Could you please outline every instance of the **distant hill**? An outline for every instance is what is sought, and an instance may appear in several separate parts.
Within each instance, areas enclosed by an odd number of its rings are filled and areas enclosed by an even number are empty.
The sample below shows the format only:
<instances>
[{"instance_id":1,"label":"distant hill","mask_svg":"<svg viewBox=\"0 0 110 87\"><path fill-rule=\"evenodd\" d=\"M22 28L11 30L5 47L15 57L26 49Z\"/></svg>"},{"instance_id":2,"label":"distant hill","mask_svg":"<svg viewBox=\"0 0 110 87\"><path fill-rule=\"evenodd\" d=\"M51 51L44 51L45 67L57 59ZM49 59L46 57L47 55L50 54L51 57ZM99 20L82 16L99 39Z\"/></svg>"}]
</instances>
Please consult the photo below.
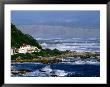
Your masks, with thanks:
<instances>
[{"instance_id":1,"label":"distant hill","mask_svg":"<svg viewBox=\"0 0 110 87\"><path fill-rule=\"evenodd\" d=\"M14 24L11 23L11 47L15 47L18 48L24 43L29 45L39 47L37 48L42 49L41 45L37 42L37 40L33 38L33 37L28 34L25 34L23 33L18 29L17 28Z\"/></svg>"}]
</instances>

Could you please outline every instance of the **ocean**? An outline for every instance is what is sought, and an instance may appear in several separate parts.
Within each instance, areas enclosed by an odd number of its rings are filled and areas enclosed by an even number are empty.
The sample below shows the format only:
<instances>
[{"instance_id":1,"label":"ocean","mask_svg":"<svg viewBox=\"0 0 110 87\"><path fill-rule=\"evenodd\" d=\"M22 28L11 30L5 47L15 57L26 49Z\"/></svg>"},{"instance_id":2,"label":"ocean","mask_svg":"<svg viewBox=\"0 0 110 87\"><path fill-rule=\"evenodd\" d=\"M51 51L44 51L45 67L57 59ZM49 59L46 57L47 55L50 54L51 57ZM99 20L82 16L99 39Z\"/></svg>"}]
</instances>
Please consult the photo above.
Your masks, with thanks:
<instances>
[{"instance_id":1,"label":"ocean","mask_svg":"<svg viewBox=\"0 0 110 87\"><path fill-rule=\"evenodd\" d=\"M28 72L25 74L13 74L10 76L15 77L100 77L100 60L93 57L94 58L90 58L82 59L79 57L76 58L70 57L66 58L63 58L65 59L61 61L63 62L60 62L52 64L46 64L33 62L29 62L19 63L21 62L16 63L12 63L11 66L11 71L15 71L23 69L29 70L32 72ZM63 38L49 38L45 39L41 38L37 38L38 42L40 43L43 48L55 49L55 48L62 51L66 50L82 52L82 51L93 52L100 52L100 42L99 38Z\"/></svg>"},{"instance_id":2,"label":"ocean","mask_svg":"<svg viewBox=\"0 0 110 87\"><path fill-rule=\"evenodd\" d=\"M32 71L25 74L19 74L21 73L14 75L11 76L13 77L55 77L53 76L62 77L99 77L100 75L100 61L96 59L92 58L94 59L88 59L90 58L83 60L76 58L77 59L73 58L75 59L71 58L68 58L68 60L57 63L51 64L47 64L39 63L31 62L19 63L21 62L17 63L12 63L11 66L11 70L15 71L23 69L27 70L31 70Z\"/></svg>"},{"instance_id":3,"label":"ocean","mask_svg":"<svg viewBox=\"0 0 110 87\"><path fill-rule=\"evenodd\" d=\"M80 51L95 52L100 52L100 39L98 38L51 38L45 39L41 38L37 38L38 42L40 43L43 48L55 49L55 48L62 51L67 50L76 51Z\"/></svg>"}]
</instances>

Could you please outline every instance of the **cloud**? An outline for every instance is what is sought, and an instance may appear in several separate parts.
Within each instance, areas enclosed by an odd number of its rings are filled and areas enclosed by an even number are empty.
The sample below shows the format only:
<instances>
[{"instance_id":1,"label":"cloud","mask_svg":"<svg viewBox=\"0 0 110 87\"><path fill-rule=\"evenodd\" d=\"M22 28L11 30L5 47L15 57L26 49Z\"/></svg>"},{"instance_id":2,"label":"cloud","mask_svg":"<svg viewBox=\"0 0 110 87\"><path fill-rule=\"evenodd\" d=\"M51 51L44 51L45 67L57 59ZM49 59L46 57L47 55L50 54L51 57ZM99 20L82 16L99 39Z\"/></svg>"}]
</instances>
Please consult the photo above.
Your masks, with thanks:
<instances>
[{"instance_id":1,"label":"cloud","mask_svg":"<svg viewBox=\"0 0 110 87\"><path fill-rule=\"evenodd\" d=\"M87 37L99 37L100 35L100 29L88 28L77 28L71 27L57 26L43 25L21 25L23 26L18 26L19 28L20 29L25 33L31 34L33 37L38 38L36 37L43 38L52 38L56 37L55 38L57 37L60 38L58 37L67 38L82 37L86 38Z\"/></svg>"}]
</instances>

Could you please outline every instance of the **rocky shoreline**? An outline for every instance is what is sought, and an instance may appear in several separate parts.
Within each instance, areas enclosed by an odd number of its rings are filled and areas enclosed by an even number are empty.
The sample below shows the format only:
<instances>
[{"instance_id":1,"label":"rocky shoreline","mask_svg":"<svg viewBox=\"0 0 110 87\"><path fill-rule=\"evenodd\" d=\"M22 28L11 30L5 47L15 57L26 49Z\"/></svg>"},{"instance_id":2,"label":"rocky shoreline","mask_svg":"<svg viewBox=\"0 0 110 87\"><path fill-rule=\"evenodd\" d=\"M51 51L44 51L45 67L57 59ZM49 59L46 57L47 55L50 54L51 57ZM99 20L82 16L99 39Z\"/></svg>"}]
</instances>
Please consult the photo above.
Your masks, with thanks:
<instances>
[{"instance_id":1,"label":"rocky shoreline","mask_svg":"<svg viewBox=\"0 0 110 87\"><path fill-rule=\"evenodd\" d=\"M12 64L21 63L27 62L32 63L30 62L34 63L32 62L36 63L49 64L57 63L62 62L64 62L66 60L68 60L67 63L69 60L69 58L72 59L74 58L75 61L80 60L86 60L90 61L87 59L91 59L90 60L95 58L96 60L100 62L100 53L96 52L77 52L73 51L75 52L67 52L63 54L58 56L46 57L41 57L41 56L37 58L29 59L22 59L14 60L10 63ZM32 72L31 70L25 69L13 70L12 68L11 72L12 76L19 75L21 75ZM52 74L52 77L57 77L57 76Z\"/></svg>"},{"instance_id":2,"label":"rocky shoreline","mask_svg":"<svg viewBox=\"0 0 110 87\"><path fill-rule=\"evenodd\" d=\"M62 60L62 59L70 57L76 58L79 57L82 59L91 58L95 58L99 60L100 60L100 53L98 52L80 52L72 51L68 51L70 52L66 52L60 55L56 56L52 56L48 57L49 56L45 57L39 56L37 58L27 59L23 59L17 58L16 60L12 60L12 62L39 62L49 64L47 63L52 63L61 62Z\"/></svg>"}]
</instances>

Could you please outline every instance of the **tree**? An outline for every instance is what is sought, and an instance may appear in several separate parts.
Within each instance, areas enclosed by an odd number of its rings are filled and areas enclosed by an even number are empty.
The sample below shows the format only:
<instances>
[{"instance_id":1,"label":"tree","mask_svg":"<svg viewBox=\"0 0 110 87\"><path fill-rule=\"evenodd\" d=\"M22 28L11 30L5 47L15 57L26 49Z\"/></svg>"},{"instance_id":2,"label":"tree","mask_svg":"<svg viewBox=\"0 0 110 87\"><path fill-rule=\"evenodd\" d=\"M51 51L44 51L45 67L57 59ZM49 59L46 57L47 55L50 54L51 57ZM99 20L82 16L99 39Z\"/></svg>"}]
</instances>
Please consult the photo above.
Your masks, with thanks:
<instances>
[{"instance_id":1,"label":"tree","mask_svg":"<svg viewBox=\"0 0 110 87\"><path fill-rule=\"evenodd\" d=\"M33 38L33 37L28 34L25 34L21 32L21 31L16 28L16 26L11 23L11 47L15 47L18 48L24 43L32 46L36 46L37 48L42 49L41 45L37 42L37 40Z\"/></svg>"}]
</instances>

